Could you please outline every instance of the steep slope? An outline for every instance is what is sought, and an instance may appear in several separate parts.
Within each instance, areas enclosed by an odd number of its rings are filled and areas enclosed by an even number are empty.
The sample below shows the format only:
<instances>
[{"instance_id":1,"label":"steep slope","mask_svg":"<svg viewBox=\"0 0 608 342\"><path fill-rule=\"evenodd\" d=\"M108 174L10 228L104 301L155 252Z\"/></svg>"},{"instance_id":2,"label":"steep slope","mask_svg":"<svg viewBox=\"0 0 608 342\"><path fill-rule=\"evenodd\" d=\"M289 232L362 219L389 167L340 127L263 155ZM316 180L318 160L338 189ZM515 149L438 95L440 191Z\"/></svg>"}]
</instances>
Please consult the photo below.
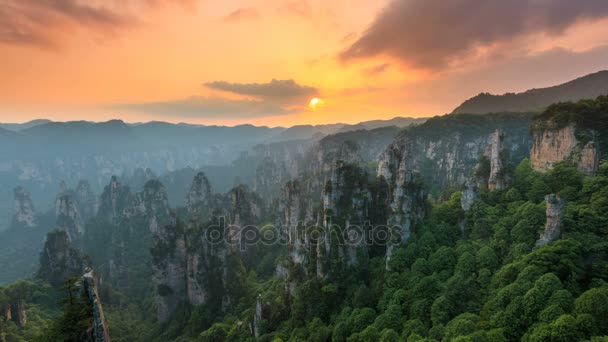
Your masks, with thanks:
<instances>
[{"instance_id":1,"label":"steep slope","mask_svg":"<svg viewBox=\"0 0 608 342\"><path fill-rule=\"evenodd\" d=\"M487 93L480 94L466 101L456 108L452 113L466 113L475 114L509 112L521 112L540 111L553 103L569 101L577 101L583 99L592 99L598 96L608 94L608 71L599 71L599 72L587 75L560 85L546 88L532 89L522 93L509 93L502 95L494 95Z\"/></svg>"}]
</instances>

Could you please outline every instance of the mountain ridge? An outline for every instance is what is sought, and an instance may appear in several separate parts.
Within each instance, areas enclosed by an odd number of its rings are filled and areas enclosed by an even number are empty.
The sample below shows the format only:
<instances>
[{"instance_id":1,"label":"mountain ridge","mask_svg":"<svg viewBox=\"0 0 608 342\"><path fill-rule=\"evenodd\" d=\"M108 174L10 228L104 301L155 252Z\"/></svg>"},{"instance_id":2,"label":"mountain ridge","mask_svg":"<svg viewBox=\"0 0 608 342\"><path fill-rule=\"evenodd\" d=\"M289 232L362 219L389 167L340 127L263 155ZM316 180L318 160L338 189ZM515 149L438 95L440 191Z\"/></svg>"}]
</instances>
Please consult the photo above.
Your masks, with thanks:
<instances>
[{"instance_id":1,"label":"mountain ridge","mask_svg":"<svg viewBox=\"0 0 608 342\"><path fill-rule=\"evenodd\" d=\"M570 101L577 101L583 99L593 99L598 96L608 94L608 70L601 70L558 85L542 88L535 88L519 93L507 93L500 95L491 94L486 92L477 95L465 101L453 110L452 114L462 113L475 114L479 114L503 112L539 112L551 104L556 103Z\"/></svg>"}]
</instances>

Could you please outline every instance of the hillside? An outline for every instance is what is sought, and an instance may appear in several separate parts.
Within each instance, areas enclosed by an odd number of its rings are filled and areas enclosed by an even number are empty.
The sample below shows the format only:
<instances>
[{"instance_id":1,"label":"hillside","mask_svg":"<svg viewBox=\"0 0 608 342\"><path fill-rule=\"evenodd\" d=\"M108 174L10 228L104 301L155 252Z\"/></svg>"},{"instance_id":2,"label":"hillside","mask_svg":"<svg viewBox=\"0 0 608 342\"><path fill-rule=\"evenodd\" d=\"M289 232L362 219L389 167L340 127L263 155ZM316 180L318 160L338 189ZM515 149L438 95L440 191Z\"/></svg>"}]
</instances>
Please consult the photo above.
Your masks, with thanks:
<instances>
[{"instance_id":1,"label":"hillside","mask_svg":"<svg viewBox=\"0 0 608 342\"><path fill-rule=\"evenodd\" d=\"M508 93L501 95L496 95L488 93L482 93L472 98L467 100L455 109L452 113L463 113L476 114L506 112L520 112L541 111L546 107L553 103L569 101L577 101L581 99L591 99L601 95L608 95L608 71L604 70L578 78L563 84L545 88L532 89L521 93Z\"/></svg>"}]
</instances>

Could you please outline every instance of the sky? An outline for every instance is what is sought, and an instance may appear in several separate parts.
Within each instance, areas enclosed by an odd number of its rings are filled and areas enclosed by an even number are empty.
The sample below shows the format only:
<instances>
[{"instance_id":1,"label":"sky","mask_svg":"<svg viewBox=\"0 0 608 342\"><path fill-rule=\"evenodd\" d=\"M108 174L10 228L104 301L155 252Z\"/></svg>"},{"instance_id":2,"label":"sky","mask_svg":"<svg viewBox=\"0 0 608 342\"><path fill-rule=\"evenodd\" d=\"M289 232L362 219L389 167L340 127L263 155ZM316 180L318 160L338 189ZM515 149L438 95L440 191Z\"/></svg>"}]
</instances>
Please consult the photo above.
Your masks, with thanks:
<instances>
[{"instance_id":1,"label":"sky","mask_svg":"<svg viewBox=\"0 0 608 342\"><path fill-rule=\"evenodd\" d=\"M0 122L22 122L42 118L58 121L80 120L101 121L121 119L127 122L163 121L223 125L250 124L272 126L288 126L300 124L353 123L399 116L424 117L449 113L463 101L482 92L501 94L554 85L600 70L608 69L608 0L279 0L0 0Z\"/></svg>"}]
</instances>

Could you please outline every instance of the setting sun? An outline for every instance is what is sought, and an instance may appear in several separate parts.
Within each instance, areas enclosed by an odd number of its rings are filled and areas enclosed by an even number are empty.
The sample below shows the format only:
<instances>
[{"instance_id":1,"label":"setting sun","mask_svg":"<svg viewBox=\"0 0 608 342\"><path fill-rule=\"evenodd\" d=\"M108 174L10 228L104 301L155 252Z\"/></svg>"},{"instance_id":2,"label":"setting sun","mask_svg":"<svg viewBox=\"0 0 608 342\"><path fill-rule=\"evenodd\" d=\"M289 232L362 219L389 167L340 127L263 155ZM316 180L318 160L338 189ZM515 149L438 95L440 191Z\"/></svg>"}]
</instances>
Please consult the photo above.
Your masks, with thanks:
<instances>
[{"instance_id":1,"label":"setting sun","mask_svg":"<svg viewBox=\"0 0 608 342\"><path fill-rule=\"evenodd\" d=\"M309 103L309 107L313 110L314 110L318 109L316 108L323 105L324 103L325 102L321 99L316 97L314 98L312 98Z\"/></svg>"}]
</instances>

